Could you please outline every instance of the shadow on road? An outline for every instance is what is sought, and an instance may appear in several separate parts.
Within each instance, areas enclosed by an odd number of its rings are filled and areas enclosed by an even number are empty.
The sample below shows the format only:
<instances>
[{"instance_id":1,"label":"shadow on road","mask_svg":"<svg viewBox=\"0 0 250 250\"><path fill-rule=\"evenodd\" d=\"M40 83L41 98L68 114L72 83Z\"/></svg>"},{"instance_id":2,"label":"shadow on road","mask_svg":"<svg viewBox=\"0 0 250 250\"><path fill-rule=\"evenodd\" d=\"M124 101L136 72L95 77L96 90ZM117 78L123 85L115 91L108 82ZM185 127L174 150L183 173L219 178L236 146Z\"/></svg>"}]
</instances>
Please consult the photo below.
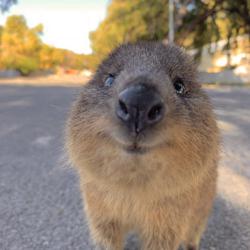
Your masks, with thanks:
<instances>
[{"instance_id":1,"label":"shadow on road","mask_svg":"<svg viewBox=\"0 0 250 250\"><path fill-rule=\"evenodd\" d=\"M201 250L208 250L212 249L217 250L217 249L222 250L245 250L249 249L250 243L250 211L240 207L234 205L223 198L224 197L217 196L214 206L212 214L209 221L208 226L201 243Z\"/></svg>"}]
</instances>

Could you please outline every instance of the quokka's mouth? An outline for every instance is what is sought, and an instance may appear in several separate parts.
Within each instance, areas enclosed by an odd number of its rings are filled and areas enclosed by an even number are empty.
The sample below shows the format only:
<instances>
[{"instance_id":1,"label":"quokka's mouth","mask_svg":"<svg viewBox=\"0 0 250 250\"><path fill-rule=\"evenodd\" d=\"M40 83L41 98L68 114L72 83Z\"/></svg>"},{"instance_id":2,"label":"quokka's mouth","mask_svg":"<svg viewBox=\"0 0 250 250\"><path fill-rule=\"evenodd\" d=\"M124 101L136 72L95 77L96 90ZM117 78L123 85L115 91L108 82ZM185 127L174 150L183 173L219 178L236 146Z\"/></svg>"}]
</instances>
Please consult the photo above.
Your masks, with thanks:
<instances>
[{"instance_id":1,"label":"quokka's mouth","mask_svg":"<svg viewBox=\"0 0 250 250\"><path fill-rule=\"evenodd\" d=\"M134 143L134 144L127 146L124 147L124 148L127 153L134 154L143 154L147 153L149 149L144 147L139 146L138 144Z\"/></svg>"}]
</instances>

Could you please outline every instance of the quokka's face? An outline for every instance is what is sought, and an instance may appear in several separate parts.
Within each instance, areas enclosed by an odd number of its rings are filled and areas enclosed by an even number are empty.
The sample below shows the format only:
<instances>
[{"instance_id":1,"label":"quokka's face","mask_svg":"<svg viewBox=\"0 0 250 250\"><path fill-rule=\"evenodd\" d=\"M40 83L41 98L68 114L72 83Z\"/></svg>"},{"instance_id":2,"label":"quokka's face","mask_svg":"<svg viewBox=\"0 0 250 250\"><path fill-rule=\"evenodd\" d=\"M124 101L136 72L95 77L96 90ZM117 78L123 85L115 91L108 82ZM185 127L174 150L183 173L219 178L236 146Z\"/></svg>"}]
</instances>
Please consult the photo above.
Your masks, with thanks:
<instances>
[{"instance_id":1,"label":"quokka's face","mask_svg":"<svg viewBox=\"0 0 250 250\"><path fill-rule=\"evenodd\" d=\"M186 146L190 143L201 143L206 140L210 130L211 109L207 98L196 81L196 70L190 58L179 48L175 46L165 46L159 43L144 43L124 45L116 50L101 64L90 82L84 86L83 91L75 105L71 121L71 126L78 141L83 144L92 143L98 148L98 142L101 147L110 145L115 146L116 153L127 154L132 156L140 157L161 147Z\"/></svg>"}]
</instances>

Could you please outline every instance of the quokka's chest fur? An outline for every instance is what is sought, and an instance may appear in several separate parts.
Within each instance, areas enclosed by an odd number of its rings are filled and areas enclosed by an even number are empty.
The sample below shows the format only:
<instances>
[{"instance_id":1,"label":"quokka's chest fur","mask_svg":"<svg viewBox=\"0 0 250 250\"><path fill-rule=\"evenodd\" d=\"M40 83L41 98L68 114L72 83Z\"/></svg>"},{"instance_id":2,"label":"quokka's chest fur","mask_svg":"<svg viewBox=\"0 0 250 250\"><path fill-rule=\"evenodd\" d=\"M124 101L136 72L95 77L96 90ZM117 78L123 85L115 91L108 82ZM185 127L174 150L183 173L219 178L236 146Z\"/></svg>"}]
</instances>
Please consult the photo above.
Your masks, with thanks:
<instances>
[{"instance_id":1,"label":"quokka's chest fur","mask_svg":"<svg viewBox=\"0 0 250 250\"><path fill-rule=\"evenodd\" d=\"M157 179L155 183L145 184L139 187L135 186L134 187L130 186L122 187L115 185L100 185L100 182L91 182L83 185L82 187L85 194L85 198L87 202L99 207L98 211L103 211L104 214L109 215L113 218L115 218L125 224L144 224L145 221L152 221L154 224L154 220L159 221L169 221L170 225L172 220L181 220L185 225L184 221L189 219L192 214L197 208L199 204L205 200L202 196L202 192L207 191L215 190L215 185L214 181L210 182L210 178L207 178L207 183L208 187L205 187L204 183L201 181L195 185L191 185L184 190L174 193L169 192L167 189L167 185L164 186L164 177L161 179L162 183ZM216 173L214 173L214 179L216 179Z\"/></svg>"}]
</instances>

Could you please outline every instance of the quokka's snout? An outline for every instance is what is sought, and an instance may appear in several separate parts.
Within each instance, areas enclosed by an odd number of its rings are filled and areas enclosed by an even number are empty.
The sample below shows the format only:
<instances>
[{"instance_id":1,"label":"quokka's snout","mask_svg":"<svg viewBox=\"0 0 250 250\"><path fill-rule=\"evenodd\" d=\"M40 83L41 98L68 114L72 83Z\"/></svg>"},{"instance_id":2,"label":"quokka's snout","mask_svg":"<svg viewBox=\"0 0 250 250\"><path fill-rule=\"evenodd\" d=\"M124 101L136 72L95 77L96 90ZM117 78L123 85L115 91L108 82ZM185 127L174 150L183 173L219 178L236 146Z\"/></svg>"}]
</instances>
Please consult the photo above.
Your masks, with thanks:
<instances>
[{"instance_id":1,"label":"quokka's snout","mask_svg":"<svg viewBox=\"0 0 250 250\"><path fill-rule=\"evenodd\" d=\"M142 84L137 84L130 86L125 89L119 93L118 104L116 110L117 117L124 123L135 136L145 129L154 125L161 121L164 115L165 104L160 95L155 89L149 86Z\"/></svg>"},{"instance_id":2,"label":"quokka's snout","mask_svg":"<svg viewBox=\"0 0 250 250\"><path fill-rule=\"evenodd\" d=\"M160 43L152 42L140 42L140 43L122 45L111 53L101 64L91 80L85 85L74 104L68 120L66 138L66 144L71 162L76 168L79 174L86 215L89 223L89 228L94 242L104 250L123 250L125 235L132 230L140 237L142 250L177 250L181 244L188 249L197 250L213 203L216 187L219 140L218 130L210 101L208 97L197 80L195 66L190 57L181 49L172 45L166 46Z\"/></svg>"}]
</instances>

